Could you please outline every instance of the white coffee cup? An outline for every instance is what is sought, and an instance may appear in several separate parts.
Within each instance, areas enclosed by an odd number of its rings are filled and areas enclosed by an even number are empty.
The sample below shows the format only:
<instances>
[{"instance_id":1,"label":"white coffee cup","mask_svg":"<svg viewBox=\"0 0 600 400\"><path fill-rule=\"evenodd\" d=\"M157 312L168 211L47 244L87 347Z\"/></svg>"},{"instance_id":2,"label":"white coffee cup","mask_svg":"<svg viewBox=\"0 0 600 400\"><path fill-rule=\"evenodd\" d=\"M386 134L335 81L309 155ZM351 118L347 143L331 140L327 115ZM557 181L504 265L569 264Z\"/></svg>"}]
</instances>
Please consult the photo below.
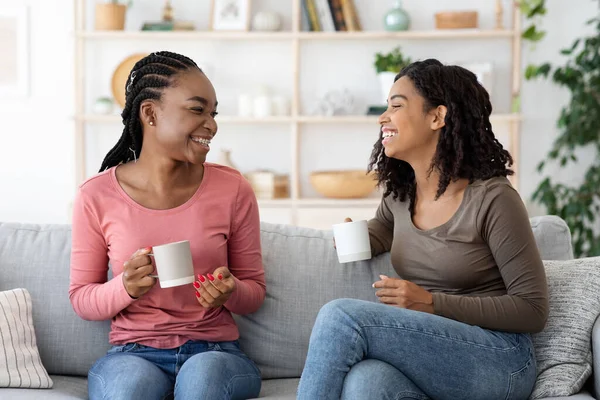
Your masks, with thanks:
<instances>
[{"instance_id":1,"label":"white coffee cup","mask_svg":"<svg viewBox=\"0 0 600 400\"><path fill-rule=\"evenodd\" d=\"M372 257L368 229L368 224L366 220L342 223L333 225L333 230L339 263L344 263L353 262L370 259Z\"/></svg>"},{"instance_id":2,"label":"white coffee cup","mask_svg":"<svg viewBox=\"0 0 600 400\"><path fill-rule=\"evenodd\" d=\"M190 242L186 240L152 247L152 253L155 263L157 275L161 288L168 288L188 284L194 282L195 278L194 273L193 262L191 253Z\"/></svg>"}]
</instances>

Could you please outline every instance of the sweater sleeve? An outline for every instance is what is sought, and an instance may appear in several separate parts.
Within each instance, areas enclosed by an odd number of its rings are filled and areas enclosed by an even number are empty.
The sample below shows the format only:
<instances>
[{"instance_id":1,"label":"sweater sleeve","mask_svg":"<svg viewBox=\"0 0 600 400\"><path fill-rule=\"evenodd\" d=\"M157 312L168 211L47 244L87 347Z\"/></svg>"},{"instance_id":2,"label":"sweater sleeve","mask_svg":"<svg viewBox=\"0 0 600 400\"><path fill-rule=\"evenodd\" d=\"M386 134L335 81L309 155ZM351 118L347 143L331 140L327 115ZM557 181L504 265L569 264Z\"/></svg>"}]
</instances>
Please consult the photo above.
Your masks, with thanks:
<instances>
[{"instance_id":1,"label":"sweater sleeve","mask_svg":"<svg viewBox=\"0 0 600 400\"><path fill-rule=\"evenodd\" d=\"M532 230L526 209L518 193L510 185L497 185L490 188L480 210L477 220L482 237L487 242L507 289L507 295L488 297L474 297L433 293L435 313L459 321L489 329L513 332L535 333L544 329L548 315L548 290L544 267Z\"/></svg>"},{"instance_id":2,"label":"sweater sleeve","mask_svg":"<svg viewBox=\"0 0 600 400\"><path fill-rule=\"evenodd\" d=\"M251 313L257 311L265 300L266 288L264 270L262 260L262 252L260 238L260 221L257 201L251 186L244 178L240 176L240 181L233 218L232 229L228 243L228 259L229 269L236 281L236 289L224 305L231 312L240 315Z\"/></svg>"},{"instance_id":3,"label":"sweater sleeve","mask_svg":"<svg viewBox=\"0 0 600 400\"><path fill-rule=\"evenodd\" d=\"M121 273L107 282L108 262L107 245L96 214L91 204L90 197L80 189L75 198L73 206L69 297L74 311L82 318L86 320L107 320L112 318L128 306L134 301L128 294L123 284Z\"/></svg>"},{"instance_id":4,"label":"sweater sleeve","mask_svg":"<svg viewBox=\"0 0 600 400\"><path fill-rule=\"evenodd\" d=\"M377 210L374 218L368 221L370 243L373 257L390 251L392 246L394 226L394 217L387 203L389 197L387 198L382 198Z\"/></svg>"}]
</instances>

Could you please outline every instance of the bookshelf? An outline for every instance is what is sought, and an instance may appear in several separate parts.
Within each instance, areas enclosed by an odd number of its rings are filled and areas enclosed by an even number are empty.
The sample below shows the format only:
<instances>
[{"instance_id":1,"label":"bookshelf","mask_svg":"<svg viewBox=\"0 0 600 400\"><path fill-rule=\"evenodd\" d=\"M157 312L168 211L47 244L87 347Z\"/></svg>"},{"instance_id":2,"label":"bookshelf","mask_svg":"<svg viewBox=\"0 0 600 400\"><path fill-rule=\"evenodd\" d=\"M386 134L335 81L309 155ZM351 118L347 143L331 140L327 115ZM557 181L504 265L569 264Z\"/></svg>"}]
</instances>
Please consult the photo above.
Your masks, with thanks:
<instances>
[{"instance_id":1,"label":"bookshelf","mask_svg":"<svg viewBox=\"0 0 600 400\"><path fill-rule=\"evenodd\" d=\"M301 30L301 0L291 0L291 27L287 31L267 32L174 31L170 32L124 31L94 31L86 25L90 8L87 0L75 0L75 85L76 113L74 117L75 126L76 180L77 186L92 173L86 170L86 134L91 128L110 125L120 129L121 120L119 115L95 115L85 108L89 100L86 93L86 56L96 43L108 43L122 46L128 44L135 53L136 44L151 43L199 43L221 41L223 46L233 42L236 46L275 43L290 45L289 59L291 82L290 111L289 116L276 116L264 118L252 118L221 114L216 118L221 128L229 125L263 127L271 127L285 130L289 141L289 157L290 199L259 199L261 218L271 222L287 223L325 229L333 222L343 220L343 216L370 218L379 203L379 197L346 200L340 199L318 198L311 194L304 194L302 188L302 141L304 129L335 126L376 126L378 117L365 115L322 116L306 115L303 110L301 81L303 49L307 46L317 46L329 43L351 46L361 43L372 43L375 53L381 43L435 42L460 41L478 48L485 45L490 40L509 44L510 71L506 71L510 88L510 104L519 96L521 81L520 71L521 29L518 7L509 8L511 24L508 29L476 29L454 30L416 29L403 32L391 32L371 30L343 32L307 32ZM519 135L521 119L519 112L509 107L510 112L492 114L492 124L503 124L508 128L509 149L515 160L512 182L518 188Z\"/></svg>"}]
</instances>

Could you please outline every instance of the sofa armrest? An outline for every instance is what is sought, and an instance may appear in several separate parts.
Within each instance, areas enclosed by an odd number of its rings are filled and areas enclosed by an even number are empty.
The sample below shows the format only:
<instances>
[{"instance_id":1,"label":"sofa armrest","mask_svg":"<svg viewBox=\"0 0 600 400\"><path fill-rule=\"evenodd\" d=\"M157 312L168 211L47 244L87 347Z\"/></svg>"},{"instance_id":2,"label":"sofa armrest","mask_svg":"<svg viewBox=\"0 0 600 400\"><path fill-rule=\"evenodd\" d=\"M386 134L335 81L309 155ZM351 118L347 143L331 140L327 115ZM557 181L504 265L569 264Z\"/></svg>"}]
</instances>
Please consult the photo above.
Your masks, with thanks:
<instances>
[{"instance_id":1,"label":"sofa armrest","mask_svg":"<svg viewBox=\"0 0 600 400\"><path fill-rule=\"evenodd\" d=\"M594 398L600 399L600 318L597 318L593 327L592 336L592 345L593 369L592 373L594 382L593 381L594 387Z\"/></svg>"}]
</instances>

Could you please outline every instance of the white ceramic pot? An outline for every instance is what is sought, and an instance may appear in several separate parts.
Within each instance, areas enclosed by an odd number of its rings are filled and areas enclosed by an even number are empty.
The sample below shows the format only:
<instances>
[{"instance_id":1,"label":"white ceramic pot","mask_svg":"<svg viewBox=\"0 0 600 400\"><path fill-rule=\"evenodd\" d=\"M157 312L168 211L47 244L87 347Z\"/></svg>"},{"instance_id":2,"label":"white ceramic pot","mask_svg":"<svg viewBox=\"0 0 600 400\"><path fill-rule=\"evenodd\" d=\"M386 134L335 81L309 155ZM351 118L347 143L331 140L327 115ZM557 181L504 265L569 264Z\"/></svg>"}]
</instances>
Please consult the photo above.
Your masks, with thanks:
<instances>
[{"instance_id":1,"label":"white ceramic pot","mask_svg":"<svg viewBox=\"0 0 600 400\"><path fill-rule=\"evenodd\" d=\"M387 104L388 95L391 88L394 82L395 76L398 74L394 72L380 72L378 76L380 83L381 96L382 104Z\"/></svg>"},{"instance_id":2,"label":"white ceramic pot","mask_svg":"<svg viewBox=\"0 0 600 400\"><path fill-rule=\"evenodd\" d=\"M281 26L281 18L278 13L267 11L262 11L255 14L253 18L253 29L257 31L278 31Z\"/></svg>"}]
</instances>

